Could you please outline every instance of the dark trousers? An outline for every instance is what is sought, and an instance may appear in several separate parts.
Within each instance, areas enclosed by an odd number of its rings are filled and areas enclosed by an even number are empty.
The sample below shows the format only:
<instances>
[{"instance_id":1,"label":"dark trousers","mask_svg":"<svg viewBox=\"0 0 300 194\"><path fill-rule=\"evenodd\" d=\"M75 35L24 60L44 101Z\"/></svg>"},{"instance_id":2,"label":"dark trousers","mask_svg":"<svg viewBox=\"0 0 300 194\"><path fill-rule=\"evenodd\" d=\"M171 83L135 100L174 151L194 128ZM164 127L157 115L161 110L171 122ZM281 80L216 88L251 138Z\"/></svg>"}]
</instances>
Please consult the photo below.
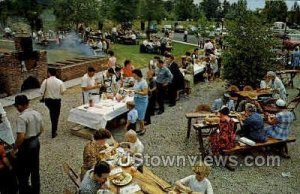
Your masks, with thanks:
<instances>
[{"instance_id":1,"label":"dark trousers","mask_svg":"<svg viewBox=\"0 0 300 194\"><path fill-rule=\"evenodd\" d=\"M17 177L19 184L19 194L39 194L40 192L40 184L39 163L39 159L40 145L38 137L32 137L32 138L25 140L19 150L17 157L16 171ZM29 177L31 178L30 183L31 181L31 186L29 186Z\"/></svg>"},{"instance_id":2,"label":"dark trousers","mask_svg":"<svg viewBox=\"0 0 300 194\"><path fill-rule=\"evenodd\" d=\"M149 98L149 100L145 116L145 123L146 121L149 125L151 122L151 116L154 115L155 111L156 95L157 94L152 94Z\"/></svg>"},{"instance_id":3,"label":"dark trousers","mask_svg":"<svg viewBox=\"0 0 300 194\"><path fill-rule=\"evenodd\" d=\"M159 109L160 111L164 111L164 103L166 92L166 88L168 87L164 87L163 84L157 83L157 100L159 107Z\"/></svg>"},{"instance_id":4,"label":"dark trousers","mask_svg":"<svg viewBox=\"0 0 300 194\"><path fill-rule=\"evenodd\" d=\"M177 86L174 84L169 84L168 91L168 97L169 103L170 105L174 105L176 104L177 92Z\"/></svg>"},{"instance_id":5,"label":"dark trousers","mask_svg":"<svg viewBox=\"0 0 300 194\"><path fill-rule=\"evenodd\" d=\"M136 122L134 123L130 123L128 127L127 126L127 131L129 131L131 129L135 131L136 131Z\"/></svg>"},{"instance_id":6,"label":"dark trousers","mask_svg":"<svg viewBox=\"0 0 300 194\"><path fill-rule=\"evenodd\" d=\"M17 184L16 177L14 173L14 172L9 170L8 167L3 168L5 169L0 170L0 194L16 194L17 192Z\"/></svg>"},{"instance_id":7,"label":"dark trousers","mask_svg":"<svg viewBox=\"0 0 300 194\"><path fill-rule=\"evenodd\" d=\"M45 104L49 110L50 117L52 126L52 134L55 134L57 131L58 127L58 123L60 114L61 104L61 100L59 99L52 99L46 98L45 100Z\"/></svg>"}]
</instances>

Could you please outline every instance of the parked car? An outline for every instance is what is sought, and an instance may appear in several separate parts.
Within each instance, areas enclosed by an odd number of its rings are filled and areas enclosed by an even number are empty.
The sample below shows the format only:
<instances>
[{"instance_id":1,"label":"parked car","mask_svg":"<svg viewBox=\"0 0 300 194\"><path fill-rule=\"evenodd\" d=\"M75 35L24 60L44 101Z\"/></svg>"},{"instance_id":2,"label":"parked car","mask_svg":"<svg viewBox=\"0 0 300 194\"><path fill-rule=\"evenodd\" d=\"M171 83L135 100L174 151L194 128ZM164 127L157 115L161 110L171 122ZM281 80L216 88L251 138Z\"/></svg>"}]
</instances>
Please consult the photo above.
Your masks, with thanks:
<instances>
[{"instance_id":1,"label":"parked car","mask_svg":"<svg viewBox=\"0 0 300 194\"><path fill-rule=\"evenodd\" d=\"M172 25L164 25L162 29L162 32L171 31L172 31Z\"/></svg>"},{"instance_id":2,"label":"parked car","mask_svg":"<svg viewBox=\"0 0 300 194\"><path fill-rule=\"evenodd\" d=\"M174 31L177 33L184 33L185 29L182 25L178 25L176 26Z\"/></svg>"}]
</instances>

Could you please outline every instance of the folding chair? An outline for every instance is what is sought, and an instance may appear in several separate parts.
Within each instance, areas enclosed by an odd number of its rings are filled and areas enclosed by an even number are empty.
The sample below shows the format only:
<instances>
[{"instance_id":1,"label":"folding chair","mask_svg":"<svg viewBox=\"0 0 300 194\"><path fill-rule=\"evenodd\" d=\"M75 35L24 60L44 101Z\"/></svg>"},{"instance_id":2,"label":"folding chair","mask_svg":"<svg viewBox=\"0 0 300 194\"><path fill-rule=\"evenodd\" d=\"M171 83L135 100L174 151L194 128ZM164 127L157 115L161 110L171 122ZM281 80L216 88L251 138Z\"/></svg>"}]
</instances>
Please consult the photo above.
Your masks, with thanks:
<instances>
[{"instance_id":1,"label":"folding chair","mask_svg":"<svg viewBox=\"0 0 300 194\"><path fill-rule=\"evenodd\" d=\"M66 163L64 163L63 166L64 171L75 185L78 190L80 186L80 178L70 166Z\"/></svg>"}]
</instances>

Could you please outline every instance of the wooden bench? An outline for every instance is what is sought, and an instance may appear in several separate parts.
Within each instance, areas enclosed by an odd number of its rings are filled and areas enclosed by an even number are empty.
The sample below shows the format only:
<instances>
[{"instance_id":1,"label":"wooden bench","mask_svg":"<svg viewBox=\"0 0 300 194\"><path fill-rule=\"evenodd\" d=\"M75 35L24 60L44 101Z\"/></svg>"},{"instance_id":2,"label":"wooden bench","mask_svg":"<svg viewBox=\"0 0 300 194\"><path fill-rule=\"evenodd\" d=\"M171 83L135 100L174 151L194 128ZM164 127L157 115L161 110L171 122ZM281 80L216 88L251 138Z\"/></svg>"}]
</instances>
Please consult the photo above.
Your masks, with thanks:
<instances>
[{"instance_id":1,"label":"wooden bench","mask_svg":"<svg viewBox=\"0 0 300 194\"><path fill-rule=\"evenodd\" d=\"M238 152L240 152L248 150L255 150L259 148L266 147L268 147L277 145L281 146L280 145L284 146L284 151L287 156L288 152L287 143L295 142L297 140L293 137L289 137L289 138L285 140L281 140L272 138L268 138L266 142L262 143L256 143L256 145L254 146L244 145L242 146L238 145L231 149L225 150L223 150L224 153L228 155Z\"/></svg>"}]
</instances>

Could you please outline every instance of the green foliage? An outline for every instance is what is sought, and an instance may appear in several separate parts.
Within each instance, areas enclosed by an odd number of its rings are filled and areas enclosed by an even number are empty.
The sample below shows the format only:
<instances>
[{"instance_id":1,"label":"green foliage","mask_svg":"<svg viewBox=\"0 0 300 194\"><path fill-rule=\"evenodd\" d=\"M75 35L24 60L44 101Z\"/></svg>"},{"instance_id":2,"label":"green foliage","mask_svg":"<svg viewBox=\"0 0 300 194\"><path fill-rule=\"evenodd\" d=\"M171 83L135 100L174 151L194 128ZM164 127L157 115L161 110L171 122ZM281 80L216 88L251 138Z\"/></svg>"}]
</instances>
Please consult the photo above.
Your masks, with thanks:
<instances>
[{"instance_id":1,"label":"green foliage","mask_svg":"<svg viewBox=\"0 0 300 194\"><path fill-rule=\"evenodd\" d=\"M163 0L140 0L140 6L139 10L141 18L144 20L149 21L149 22L153 20L158 21L162 20L165 16L165 12L164 4Z\"/></svg>"},{"instance_id":2,"label":"green foliage","mask_svg":"<svg viewBox=\"0 0 300 194\"><path fill-rule=\"evenodd\" d=\"M273 70L272 61L271 59L274 58L274 53L270 50L274 47L275 42L270 31L268 26L265 26L259 18L253 14L249 13L245 13L239 18L227 24L227 29L229 33L226 38L229 48L222 53L224 67L223 76L230 84L241 85L247 84L248 85L256 86L259 80L263 79L262 78L268 70Z\"/></svg>"},{"instance_id":3,"label":"green foliage","mask_svg":"<svg viewBox=\"0 0 300 194\"><path fill-rule=\"evenodd\" d=\"M225 13L225 18L231 20L235 20L233 19L239 18L247 12L248 12L247 9L247 1L245 0L238 0L238 2L236 3L234 3L230 6L226 8L228 9L226 15Z\"/></svg>"},{"instance_id":4,"label":"green foliage","mask_svg":"<svg viewBox=\"0 0 300 194\"><path fill-rule=\"evenodd\" d=\"M76 29L80 23L84 23L89 24L95 21L99 18L99 15L100 5L98 0L56 0L54 4L54 13L56 16L60 25L63 26L71 26L69 27L76 25Z\"/></svg>"},{"instance_id":5,"label":"green foliage","mask_svg":"<svg viewBox=\"0 0 300 194\"><path fill-rule=\"evenodd\" d=\"M175 15L177 16L177 20L182 21L184 21L188 19L194 19L197 15L197 8L193 1L194 0L176 0L175 3Z\"/></svg>"},{"instance_id":6,"label":"green foliage","mask_svg":"<svg viewBox=\"0 0 300 194\"><path fill-rule=\"evenodd\" d=\"M269 23L270 22L280 21L284 22L286 20L287 14L288 9L286 4L285 1L281 0L276 0L278 1L266 1L265 8L264 6L263 12L265 15Z\"/></svg>"},{"instance_id":7,"label":"green foliage","mask_svg":"<svg viewBox=\"0 0 300 194\"><path fill-rule=\"evenodd\" d=\"M203 0L200 5L201 5L201 9L203 10L205 15L208 20L210 20L214 18L217 18L218 14L218 9L220 5L220 4L219 0Z\"/></svg>"},{"instance_id":8,"label":"green foliage","mask_svg":"<svg viewBox=\"0 0 300 194\"><path fill-rule=\"evenodd\" d=\"M132 21L137 18L138 10L139 0L129 0L131 1L125 0L114 0L111 5L113 7L112 12L112 19L119 23L123 22L127 22Z\"/></svg>"}]
</instances>

